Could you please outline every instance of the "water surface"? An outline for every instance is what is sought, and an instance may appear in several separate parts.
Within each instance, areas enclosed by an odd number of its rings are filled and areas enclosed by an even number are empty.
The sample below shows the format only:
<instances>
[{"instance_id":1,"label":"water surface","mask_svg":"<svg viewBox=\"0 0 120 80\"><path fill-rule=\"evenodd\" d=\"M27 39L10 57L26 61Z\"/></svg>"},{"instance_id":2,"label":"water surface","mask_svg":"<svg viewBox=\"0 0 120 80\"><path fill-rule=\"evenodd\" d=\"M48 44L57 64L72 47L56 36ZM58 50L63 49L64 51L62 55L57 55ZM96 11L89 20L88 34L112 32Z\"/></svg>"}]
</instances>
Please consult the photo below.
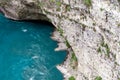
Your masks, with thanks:
<instances>
[{"instance_id":1,"label":"water surface","mask_svg":"<svg viewBox=\"0 0 120 80\"><path fill-rule=\"evenodd\" d=\"M58 64L62 63L65 58L66 54L66 52L65 51L55 52L54 49L55 48L57 47L57 42L53 41L50 37L53 31L53 27L50 25L39 23L25 22L21 22L9 20L0 15L0 80L63 80L63 77L61 73L57 69L55 66Z\"/></svg>"}]
</instances>

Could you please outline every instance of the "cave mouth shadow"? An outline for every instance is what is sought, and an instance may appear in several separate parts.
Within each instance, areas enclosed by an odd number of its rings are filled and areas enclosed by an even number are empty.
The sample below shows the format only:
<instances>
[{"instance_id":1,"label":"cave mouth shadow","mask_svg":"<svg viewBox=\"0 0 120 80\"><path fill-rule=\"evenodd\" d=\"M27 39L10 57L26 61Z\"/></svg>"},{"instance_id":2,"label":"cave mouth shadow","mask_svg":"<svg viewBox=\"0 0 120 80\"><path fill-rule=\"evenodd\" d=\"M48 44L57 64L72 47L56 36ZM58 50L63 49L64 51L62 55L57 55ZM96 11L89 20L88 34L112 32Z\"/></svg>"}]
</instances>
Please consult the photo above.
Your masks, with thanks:
<instances>
[{"instance_id":1,"label":"cave mouth shadow","mask_svg":"<svg viewBox=\"0 0 120 80\"><path fill-rule=\"evenodd\" d=\"M17 20L20 22L24 22L22 21L27 22L33 23L36 24L40 25L38 24L49 25L55 29L56 28L51 22L43 20Z\"/></svg>"},{"instance_id":2,"label":"cave mouth shadow","mask_svg":"<svg viewBox=\"0 0 120 80\"><path fill-rule=\"evenodd\" d=\"M1 10L0 13L1 14L6 18L13 21L26 22L28 22L38 24L49 25L55 29L57 28L50 22L50 21L38 19L34 20L30 19L22 19L24 20L20 19L16 20L9 18L5 17L5 15Z\"/></svg>"},{"instance_id":3,"label":"cave mouth shadow","mask_svg":"<svg viewBox=\"0 0 120 80\"><path fill-rule=\"evenodd\" d=\"M19 20L22 21L29 22L39 24L39 23L44 24L46 24L54 27L54 25L50 22L43 20Z\"/></svg>"}]
</instances>

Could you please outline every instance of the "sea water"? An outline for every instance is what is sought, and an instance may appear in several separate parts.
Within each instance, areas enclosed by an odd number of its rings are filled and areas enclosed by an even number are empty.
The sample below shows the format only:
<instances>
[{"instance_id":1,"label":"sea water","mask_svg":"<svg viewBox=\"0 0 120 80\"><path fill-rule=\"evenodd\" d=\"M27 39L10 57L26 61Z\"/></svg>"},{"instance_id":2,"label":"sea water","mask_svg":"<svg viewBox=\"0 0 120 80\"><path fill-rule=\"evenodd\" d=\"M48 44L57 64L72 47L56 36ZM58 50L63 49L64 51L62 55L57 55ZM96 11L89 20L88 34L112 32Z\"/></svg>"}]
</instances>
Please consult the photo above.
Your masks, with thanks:
<instances>
[{"instance_id":1,"label":"sea water","mask_svg":"<svg viewBox=\"0 0 120 80\"><path fill-rule=\"evenodd\" d=\"M66 56L66 52L64 51L55 52L54 50L57 46L57 42L53 41L50 37L54 29L53 26L46 24L29 22L21 21L13 21L6 18L2 15L0 15L0 80L63 80L63 76L60 71L55 66L63 62Z\"/></svg>"}]
</instances>

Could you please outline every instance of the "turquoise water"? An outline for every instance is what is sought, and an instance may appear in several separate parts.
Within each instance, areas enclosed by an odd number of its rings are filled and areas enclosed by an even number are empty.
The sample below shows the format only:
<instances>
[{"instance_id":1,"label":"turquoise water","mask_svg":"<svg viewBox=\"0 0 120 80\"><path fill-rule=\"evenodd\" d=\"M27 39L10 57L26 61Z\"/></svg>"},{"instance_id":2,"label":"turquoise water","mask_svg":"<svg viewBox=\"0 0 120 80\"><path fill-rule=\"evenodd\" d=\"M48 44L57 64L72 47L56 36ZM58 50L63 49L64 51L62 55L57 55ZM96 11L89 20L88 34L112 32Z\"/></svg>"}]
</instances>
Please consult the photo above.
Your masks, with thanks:
<instances>
[{"instance_id":1,"label":"turquoise water","mask_svg":"<svg viewBox=\"0 0 120 80\"><path fill-rule=\"evenodd\" d=\"M26 22L20 22L9 20L0 15L0 80L63 80L63 76L59 70L55 67L56 65L62 63L65 58L66 54L66 52L65 51L55 52L54 49L55 48L57 47L57 42L53 41L50 37L53 31L53 27L50 25L38 23Z\"/></svg>"}]
</instances>

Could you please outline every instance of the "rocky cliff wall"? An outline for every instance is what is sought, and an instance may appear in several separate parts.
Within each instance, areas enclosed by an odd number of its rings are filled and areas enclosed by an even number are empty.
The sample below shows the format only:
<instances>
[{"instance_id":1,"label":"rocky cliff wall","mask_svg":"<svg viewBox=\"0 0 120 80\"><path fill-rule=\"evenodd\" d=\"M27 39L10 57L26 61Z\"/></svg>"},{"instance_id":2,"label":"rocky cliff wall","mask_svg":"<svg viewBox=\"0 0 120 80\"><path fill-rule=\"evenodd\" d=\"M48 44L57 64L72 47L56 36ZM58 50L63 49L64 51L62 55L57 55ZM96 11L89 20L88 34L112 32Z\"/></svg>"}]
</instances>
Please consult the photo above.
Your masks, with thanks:
<instances>
[{"instance_id":1,"label":"rocky cliff wall","mask_svg":"<svg viewBox=\"0 0 120 80\"><path fill-rule=\"evenodd\" d=\"M70 53L75 53L75 55L68 56L68 60L66 61L64 65L57 67L64 73L65 73L66 80L70 77L73 76L78 80L107 80L120 80L120 9L119 0L11 0L7 1L1 1L1 5L0 10L4 13L6 17L17 20L38 19L40 19L49 21L54 24L54 25L57 29L60 34L59 37L63 38L61 42L65 42L65 43L69 49ZM71 64L71 56L77 56L77 61L75 58L75 62L72 65L73 65L77 66L72 69L69 67L72 67ZM70 51L72 50L73 52Z\"/></svg>"}]
</instances>

